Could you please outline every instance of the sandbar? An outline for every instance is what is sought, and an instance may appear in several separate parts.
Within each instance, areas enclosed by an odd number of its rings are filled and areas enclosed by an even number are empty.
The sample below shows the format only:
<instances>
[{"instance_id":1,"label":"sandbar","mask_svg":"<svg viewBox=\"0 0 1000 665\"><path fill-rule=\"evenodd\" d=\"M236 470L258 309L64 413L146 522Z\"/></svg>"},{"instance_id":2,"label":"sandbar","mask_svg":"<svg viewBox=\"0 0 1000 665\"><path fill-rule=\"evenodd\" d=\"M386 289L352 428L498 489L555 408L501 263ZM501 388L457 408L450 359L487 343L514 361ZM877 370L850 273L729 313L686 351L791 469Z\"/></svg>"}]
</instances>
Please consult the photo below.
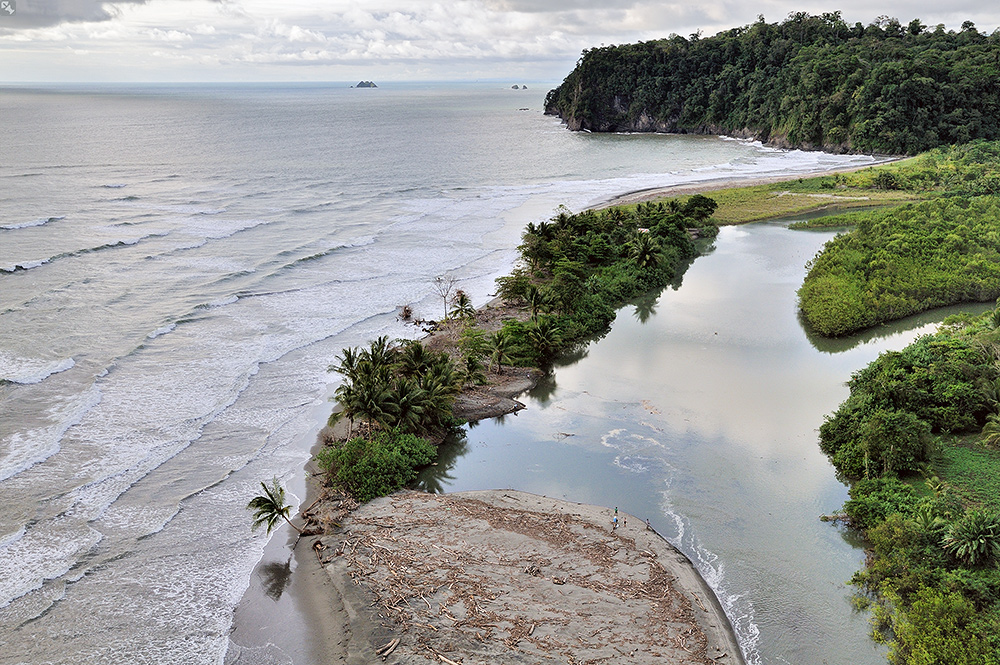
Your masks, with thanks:
<instances>
[{"instance_id":1,"label":"sandbar","mask_svg":"<svg viewBox=\"0 0 1000 665\"><path fill-rule=\"evenodd\" d=\"M413 663L512 664L653 663L738 665L745 662L729 621L713 593L689 560L639 518L619 512L619 525L613 529L615 510L510 490L471 491L441 494L404 490L360 506L344 518L337 533L319 537L312 546L337 595L329 619L343 627L344 637L335 653L327 652L327 662L360 663L379 662Z\"/></svg>"}]
</instances>

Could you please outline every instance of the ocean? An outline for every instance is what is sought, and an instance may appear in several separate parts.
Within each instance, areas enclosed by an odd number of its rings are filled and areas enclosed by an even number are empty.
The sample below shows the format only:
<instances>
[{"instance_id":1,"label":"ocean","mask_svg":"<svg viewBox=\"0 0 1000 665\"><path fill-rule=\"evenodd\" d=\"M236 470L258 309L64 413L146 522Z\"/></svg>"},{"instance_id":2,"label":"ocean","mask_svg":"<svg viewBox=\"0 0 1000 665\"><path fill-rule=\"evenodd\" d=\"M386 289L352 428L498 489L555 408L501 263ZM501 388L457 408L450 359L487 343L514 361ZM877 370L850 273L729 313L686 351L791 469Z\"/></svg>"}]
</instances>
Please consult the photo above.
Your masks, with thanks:
<instances>
[{"instance_id":1,"label":"ocean","mask_svg":"<svg viewBox=\"0 0 1000 665\"><path fill-rule=\"evenodd\" d=\"M396 316L408 304L421 319L439 317L441 302L432 289L435 276L452 276L479 306L491 299L495 278L510 271L524 224L550 218L562 205L575 212L626 192L679 183L792 174L873 162L870 157L772 150L757 143L705 136L575 134L540 110L552 82L519 90L493 83L385 84L375 89L352 89L347 84L18 86L0 89L0 500L0 663L222 663L237 606L268 538L252 531L245 506L263 480L278 477L296 505L303 497L303 469L339 378L326 370L341 350L381 336L413 338L421 332Z\"/></svg>"}]
</instances>

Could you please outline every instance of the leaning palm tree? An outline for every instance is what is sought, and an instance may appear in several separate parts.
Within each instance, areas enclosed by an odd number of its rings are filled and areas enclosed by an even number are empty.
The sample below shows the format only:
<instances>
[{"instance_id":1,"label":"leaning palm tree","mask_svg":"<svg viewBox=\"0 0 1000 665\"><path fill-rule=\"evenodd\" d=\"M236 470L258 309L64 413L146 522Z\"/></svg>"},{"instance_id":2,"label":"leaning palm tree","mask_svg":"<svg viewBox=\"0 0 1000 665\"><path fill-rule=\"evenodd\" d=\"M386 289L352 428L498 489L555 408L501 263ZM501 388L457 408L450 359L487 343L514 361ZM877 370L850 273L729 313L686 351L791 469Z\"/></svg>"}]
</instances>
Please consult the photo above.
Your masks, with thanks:
<instances>
[{"instance_id":1,"label":"leaning palm tree","mask_svg":"<svg viewBox=\"0 0 1000 665\"><path fill-rule=\"evenodd\" d=\"M261 525L266 525L267 535L275 528L280 518L284 520L302 536L303 530L293 525L288 517L292 506L285 504L285 491L275 476L270 487L262 481L261 485L264 493L255 497L247 504L246 509L254 511L254 518L251 526L254 531Z\"/></svg>"},{"instance_id":2,"label":"leaning palm tree","mask_svg":"<svg viewBox=\"0 0 1000 665\"><path fill-rule=\"evenodd\" d=\"M329 366L328 371L339 373L349 381L355 381L360 359L360 349L353 347L348 347L343 350L341 355L335 357L337 363Z\"/></svg>"}]
</instances>

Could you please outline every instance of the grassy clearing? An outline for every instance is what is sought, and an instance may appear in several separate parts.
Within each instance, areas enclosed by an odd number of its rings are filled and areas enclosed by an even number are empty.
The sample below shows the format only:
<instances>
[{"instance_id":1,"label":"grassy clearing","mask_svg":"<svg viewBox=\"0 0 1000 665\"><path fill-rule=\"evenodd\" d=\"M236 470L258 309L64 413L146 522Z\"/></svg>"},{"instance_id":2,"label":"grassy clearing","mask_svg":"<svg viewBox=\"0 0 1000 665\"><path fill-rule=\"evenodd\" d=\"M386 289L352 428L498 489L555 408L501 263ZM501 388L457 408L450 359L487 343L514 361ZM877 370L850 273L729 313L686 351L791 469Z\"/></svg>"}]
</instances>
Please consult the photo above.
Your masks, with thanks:
<instances>
[{"instance_id":1,"label":"grassy clearing","mask_svg":"<svg viewBox=\"0 0 1000 665\"><path fill-rule=\"evenodd\" d=\"M912 191L881 189L875 186L875 177L881 171L906 169L910 159L854 172L788 180L765 184L717 189L707 188L704 193L719 204L712 217L719 225L733 225L784 217L820 210L834 209L846 211L859 208L895 206L924 199L927 195ZM685 194L656 199L665 202L673 200L683 203L690 195ZM636 203L619 206L627 211L636 208ZM821 221L813 225L823 226Z\"/></svg>"},{"instance_id":2,"label":"grassy clearing","mask_svg":"<svg viewBox=\"0 0 1000 665\"><path fill-rule=\"evenodd\" d=\"M832 175L815 178L750 187L719 190L710 194L719 206L713 217L721 224L731 225L782 217L825 209L848 210L854 208L869 208L875 206L892 206L919 200L919 197L910 192L852 188L842 185L821 190L817 185L832 181Z\"/></svg>"},{"instance_id":3,"label":"grassy clearing","mask_svg":"<svg viewBox=\"0 0 1000 665\"><path fill-rule=\"evenodd\" d=\"M991 512L1000 511L1000 451L987 448L976 443L977 436L957 438L942 444L940 461L936 466L937 472L942 481L952 487L966 504L979 505Z\"/></svg>"}]
</instances>

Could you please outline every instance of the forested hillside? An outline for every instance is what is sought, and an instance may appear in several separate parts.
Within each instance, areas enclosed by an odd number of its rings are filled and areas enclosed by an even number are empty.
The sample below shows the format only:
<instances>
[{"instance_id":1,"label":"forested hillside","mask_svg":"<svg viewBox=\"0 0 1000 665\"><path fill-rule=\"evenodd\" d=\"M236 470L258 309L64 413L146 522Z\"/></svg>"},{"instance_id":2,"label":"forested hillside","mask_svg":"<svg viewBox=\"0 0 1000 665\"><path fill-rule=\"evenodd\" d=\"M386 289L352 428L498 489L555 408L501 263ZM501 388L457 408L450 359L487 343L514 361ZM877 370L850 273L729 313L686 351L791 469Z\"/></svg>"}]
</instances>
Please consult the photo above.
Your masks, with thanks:
<instances>
[{"instance_id":1,"label":"forested hillside","mask_svg":"<svg viewBox=\"0 0 1000 665\"><path fill-rule=\"evenodd\" d=\"M546 113L562 116L570 128L597 131L641 131L718 133L758 138L775 145L842 152L913 154L945 144L1000 138L1000 30L986 36L967 21L959 31L928 27L915 18L907 24L883 16L868 25L848 25L837 11L816 16L796 12L780 23L758 22L707 38L672 36L662 40L588 49L561 85L546 96Z\"/></svg>"}]
</instances>

